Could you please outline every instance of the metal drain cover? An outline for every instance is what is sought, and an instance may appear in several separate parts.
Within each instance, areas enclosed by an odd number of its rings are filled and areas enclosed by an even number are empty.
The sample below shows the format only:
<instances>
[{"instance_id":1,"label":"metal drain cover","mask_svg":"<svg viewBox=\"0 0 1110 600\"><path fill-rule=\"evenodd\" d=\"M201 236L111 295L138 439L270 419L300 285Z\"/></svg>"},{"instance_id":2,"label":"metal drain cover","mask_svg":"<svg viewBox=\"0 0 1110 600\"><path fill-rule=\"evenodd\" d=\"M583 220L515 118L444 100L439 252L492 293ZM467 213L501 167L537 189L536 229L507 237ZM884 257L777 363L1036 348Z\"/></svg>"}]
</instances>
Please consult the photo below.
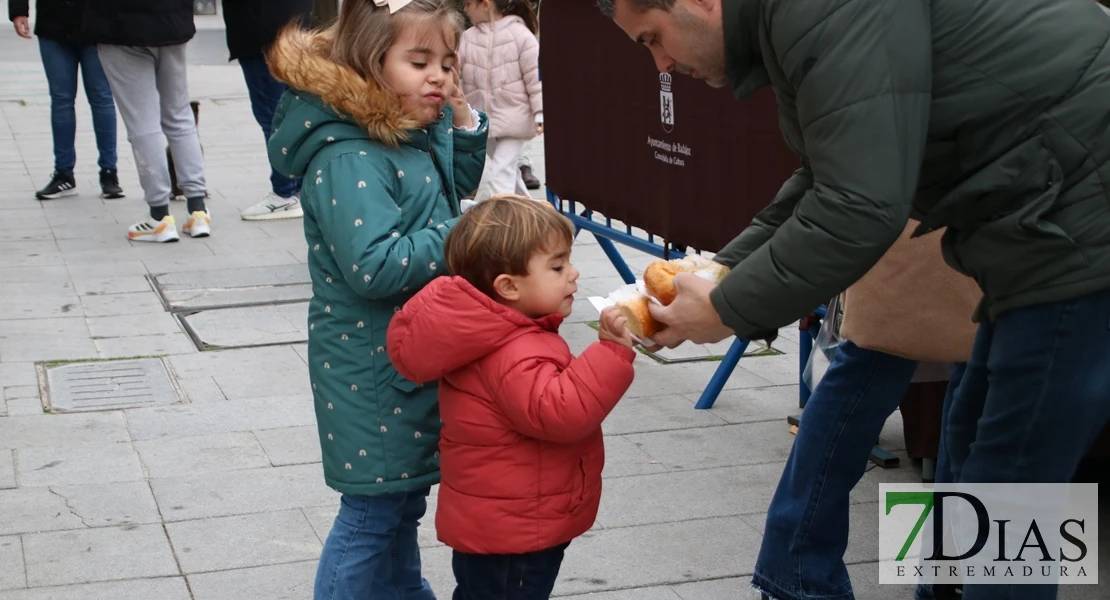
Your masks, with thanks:
<instances>
[{"instance_id":1,"label":"metal drain cover","mask_svg":"<svg viewBox=\"0 0 1110 600\"><path fill-rule=\"evenodd\" d=\"M300 343L307 341L307 302L293 304L269 305L208 310L180 316L182 322L201 350L214 350Z\"/></svg>"},{"instance_id":2,"label":"metal drain cover","mask_svg":"<svg viewBox=\"0 0 1110 600\"><path fill-rule=\"evenodd\" d=\"M166 405L178 402L179 397L164 363L158 359L138 359L65 364L47 368L46 373L49 407L56 412L82 412Z\"/></svg>"}]
</instances>

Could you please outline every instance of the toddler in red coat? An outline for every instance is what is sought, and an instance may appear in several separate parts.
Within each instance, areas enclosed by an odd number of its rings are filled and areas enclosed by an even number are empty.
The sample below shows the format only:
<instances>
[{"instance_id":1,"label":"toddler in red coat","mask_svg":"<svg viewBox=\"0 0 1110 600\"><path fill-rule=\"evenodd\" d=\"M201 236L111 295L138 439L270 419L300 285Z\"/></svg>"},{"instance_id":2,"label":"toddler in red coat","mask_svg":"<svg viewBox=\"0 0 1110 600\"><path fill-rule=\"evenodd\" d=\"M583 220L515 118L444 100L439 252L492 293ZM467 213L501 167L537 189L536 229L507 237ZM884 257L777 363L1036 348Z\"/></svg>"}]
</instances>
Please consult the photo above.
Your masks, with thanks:
<instances>
[{"instance_id":1,"label":"toddler in red coat","mask_svg":"<svg viewBox=\"0 0 1110 600\"><path fill-rule=\"evenodd\" d=\"M452 276L435 279L411 299L393 319L388 332L388 352L395 367L406 379L421 383L439 379L439 410L443 425L440 442L441 479L436 516L438 538L454 550L452 563L457 584L452 600L546 600L551 594L567 545L594 524L601 494L604 447L601 425L633 381L633 341L619 312L610 308L600 315L599 340L575 358L557 329L571 311L579 273L570 263L574 226L548 204L516 196L496 196L466 211L447 239L445 253Z\"/></svg>"}]
</instances>

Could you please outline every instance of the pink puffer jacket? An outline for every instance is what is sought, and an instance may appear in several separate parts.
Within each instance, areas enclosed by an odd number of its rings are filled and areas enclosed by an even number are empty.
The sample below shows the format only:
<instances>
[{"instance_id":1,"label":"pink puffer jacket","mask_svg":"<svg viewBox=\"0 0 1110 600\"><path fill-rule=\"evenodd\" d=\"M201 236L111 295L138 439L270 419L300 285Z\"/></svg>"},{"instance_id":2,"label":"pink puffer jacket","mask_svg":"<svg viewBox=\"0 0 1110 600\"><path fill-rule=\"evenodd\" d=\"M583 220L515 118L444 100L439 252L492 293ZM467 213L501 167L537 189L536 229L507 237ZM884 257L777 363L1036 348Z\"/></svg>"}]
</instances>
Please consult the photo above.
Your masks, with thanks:
<instances>
[{"instance_id":1,"label":"pink puffer jacket","mask_svg":"<svg viewBox=\"0 0 1110 600\"><path fill-rule=\"evenodd\" d=\"M482 23L465 31L461 38L458 52L461 66L460 75L466 99L472 107L487 113L490 119L490 138L535 138L536 115L542 114L542 94L539 76L539 43L520 17L508 16L491 23Z\"/></svg>"}]
</instances>

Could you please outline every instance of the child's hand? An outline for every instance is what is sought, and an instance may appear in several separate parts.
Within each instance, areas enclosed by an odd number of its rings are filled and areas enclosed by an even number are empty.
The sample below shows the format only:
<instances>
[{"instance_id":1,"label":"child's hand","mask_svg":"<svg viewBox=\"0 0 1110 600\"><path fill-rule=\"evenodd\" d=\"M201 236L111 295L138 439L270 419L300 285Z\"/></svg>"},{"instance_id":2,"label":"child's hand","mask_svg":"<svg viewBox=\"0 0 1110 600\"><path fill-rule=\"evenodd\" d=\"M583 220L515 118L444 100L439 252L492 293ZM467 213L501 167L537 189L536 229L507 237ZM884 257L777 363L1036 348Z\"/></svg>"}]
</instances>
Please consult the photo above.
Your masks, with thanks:
<instances>
[{"instance_id":1,"label":"child's hand","mask_svg":"<svg viewBox=\"0 0 1110 600\"><path fill-rule=\"evenodd\" d=\"M634 344L631 334L625 326L627 320L616 307L611 306L604 309L601 313L599 321L599 340L604 341L610 341L618 343L632 349Z\"/></svg>"},{"instance_id":2,"label":"child's hand","mask_svg":"<svg viewBox=\"0 0 1110 600\"><path fill-rule=\"evenodd\" d=\"M544 124L542 123L538 123L537 122L535 131L537 136L542 136L544 132Z\"/></svg>"},{"instance_id":3,"label":"child's hand","mask_svg":"<svg viewBox=\"0 0 1110 600\"><path fill-rule=\"evenodd\" d=\"M453 110L453 125L457 127L467 128L471 128L475 126L471 114L470 108L465 98L459 75L457 68L452 67L452 81L448 96L448 102Z\"/></svg>"}]
</instances>

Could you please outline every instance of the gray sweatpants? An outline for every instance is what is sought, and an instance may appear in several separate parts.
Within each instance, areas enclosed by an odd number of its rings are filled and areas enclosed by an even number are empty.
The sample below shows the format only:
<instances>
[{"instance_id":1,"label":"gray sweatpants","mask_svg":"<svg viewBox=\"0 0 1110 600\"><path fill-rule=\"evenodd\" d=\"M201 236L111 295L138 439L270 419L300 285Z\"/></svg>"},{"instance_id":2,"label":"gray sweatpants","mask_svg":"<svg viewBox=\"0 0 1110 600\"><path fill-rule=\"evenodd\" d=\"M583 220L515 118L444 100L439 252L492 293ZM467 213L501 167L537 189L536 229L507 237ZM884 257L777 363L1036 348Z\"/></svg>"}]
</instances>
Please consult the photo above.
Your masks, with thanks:
<instances>
[{"instance_id":1,"label":"gray sweatpants","mask_svg":"<svg viewBox=\"0 0 1110 600\"><path fill-rule=\"evenodd\" d=\"M206 194L203 158L189 98L186 65L186 45L160 47L142 47L98 45L98 54L126 129L133 152L146 201L151 206L164 206L170 202L171 182L165 151L166 140L171 148L179 186L187 198L201 197Z\"/></svg>"}]
</instances>

